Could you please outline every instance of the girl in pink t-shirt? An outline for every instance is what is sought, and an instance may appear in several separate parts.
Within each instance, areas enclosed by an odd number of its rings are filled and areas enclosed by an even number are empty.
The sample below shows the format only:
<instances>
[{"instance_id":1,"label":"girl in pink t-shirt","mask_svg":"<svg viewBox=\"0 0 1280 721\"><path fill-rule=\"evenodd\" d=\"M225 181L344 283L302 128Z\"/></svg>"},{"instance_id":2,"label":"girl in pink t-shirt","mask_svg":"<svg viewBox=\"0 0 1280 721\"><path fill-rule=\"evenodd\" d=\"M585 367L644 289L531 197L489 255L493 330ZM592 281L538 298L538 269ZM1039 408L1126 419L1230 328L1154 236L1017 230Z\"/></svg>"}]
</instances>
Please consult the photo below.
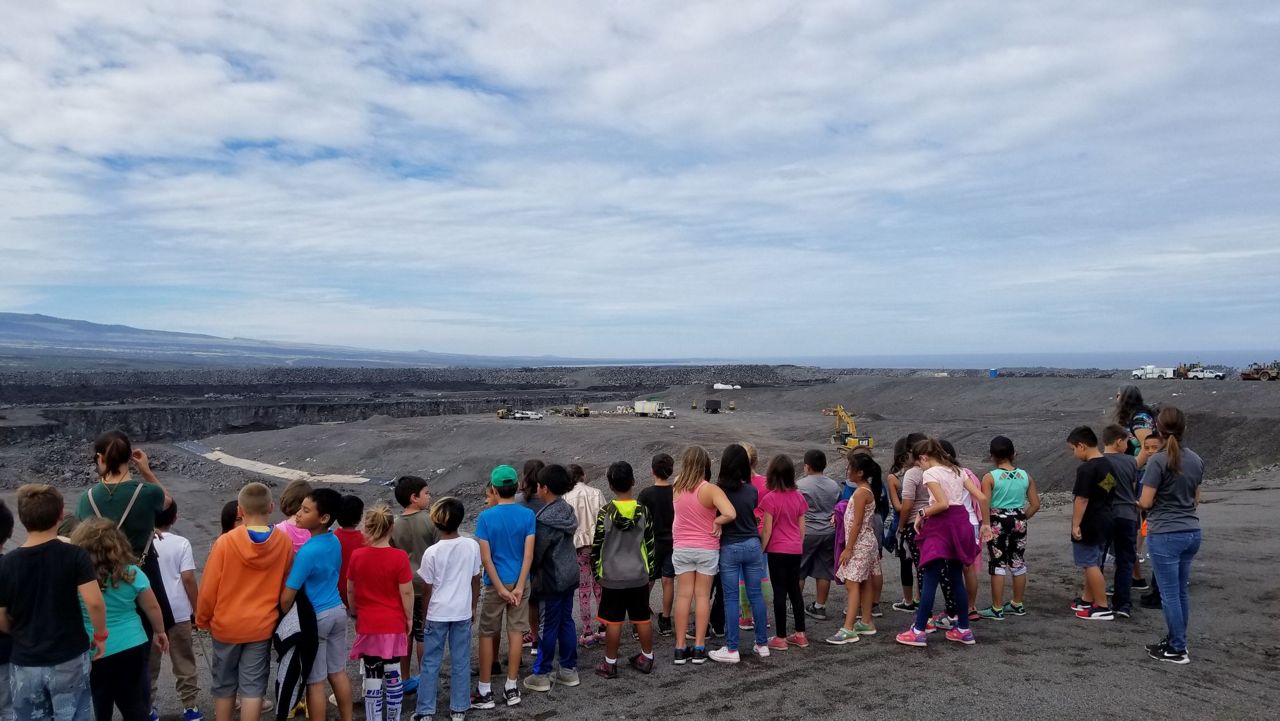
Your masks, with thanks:
<instances>
[{"instance_id":1,"label":"girl in pink t-shirt","mask_svg":"<svg viewBox=\"0 0 1280 721\"><path fill-rule=\"evenodd\" d=\"M293 518L300 510L303 500L312 492L312 488L308 482L303 480L294 480L287 485L280 497L279 507L285 517L284 521L276 525L276 528L290 538L295 554L312 536L311 532L297 526Z\"/></svg>"},{"instance_id":2,"label":"girl in pink t-shirt","mask_svg":"<svg viewBox=\"0 0 1280 721\"><path fill-rule=\"evenodd\" d=\"M809 644L805 632L805 619L802 589L803 578L800 572L804 533L804 516L808 506L804 496L796 488L794 464L787 455L777 455L770 461L766 476L766 487L770 491L759 504L763 514L762 543L767 556L770 576L774 589L775 636L768 643L769 649L786 650L791 644L805 649ZM786 603L790 600L794 617L796 632L788 636L786 632Z\"/></svg>"}]
</instances>

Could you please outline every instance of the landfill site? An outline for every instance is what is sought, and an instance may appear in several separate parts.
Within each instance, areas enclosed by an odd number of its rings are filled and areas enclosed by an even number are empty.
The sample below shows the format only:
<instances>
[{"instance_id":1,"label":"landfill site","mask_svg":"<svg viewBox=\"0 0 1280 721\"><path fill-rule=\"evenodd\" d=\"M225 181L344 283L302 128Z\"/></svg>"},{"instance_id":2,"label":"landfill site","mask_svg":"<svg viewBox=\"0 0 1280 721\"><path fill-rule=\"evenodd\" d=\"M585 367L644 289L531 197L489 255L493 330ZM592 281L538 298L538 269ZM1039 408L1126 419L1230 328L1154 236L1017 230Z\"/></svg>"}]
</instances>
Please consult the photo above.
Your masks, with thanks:
<instances>
[{"instance_id":1,"label":"landfill site","mask_svg":"<svg viewBox=\"0 0 1280 721\"><path fill-rule=\"evenodd\" d=\"M433 497L457 495L468 509L466 532L483 506L483 485L494 465L532 460L583 465L592 484L608 492L603 472L612 461L629 461L645 487L651 456L699 443L717 460L726 444L749 440L765 460L780 452L796 458L812 447L827 451L829 477L843 478L845 447L866 445L887 470L894 439L917 430L953 441L963 464L984 473L989 439L1009 435L1045 497L1046 509L1030 523L1028 616L975 623L976 647L936 642L923 654L892 643L910 617L888 609L899 591L897 559L885 556L880 633L850 646L829 646L818 641L837 628L846 592L832 590L830 621L809 621L812 646L730 666L672 666L670 637L656 640L657 672L605 681L585 673L581 688L553 689L554 704L532 693L517 707L490 712L496 718L935 718L945 715L927 691L935 684L959 685L974 703L947 708L947 718L1220 718L1268 718L1280 700L1280 630L1280 535L1273 526L1280 499L1280 383L1241 381L1239 375L1132 379L1130 370L1045 373L823 371L791 366L692 368L596 368L458 372L387 371L337 378L315 369L180 376L95 373L91 384L53 372L5 380L0 417L0 494L11 504L13 489L25 482L55 482L72 504L92 480L90 438L107 427L123 427L154 459L153 468L181 505L176 531L191 539L200 565L218 531L219 509L248 480L264 481L278 490L298 476L394 506L388 482L401 473L427 477ZM1168 684L1168 665L1149 663L1143 648L1164 633L1160 611L1137 609L1132 619L1101 624L1080 622L1067 608L1080 589L1069 542L1070 490L1076 463L1064 441L1072 426L1109 424L1116 391L1126 384L1139 385L1148 403L1178 406L1188 413L1186 444L1204 456L1208 470L1200 513L1205 539L1193 573L1191 654L1196 664ZM166 668L160 706L173 709L173 687ZM591 669L603 652L595 648L580 653L580 668ZM635 642L627 636L621 653L635 654ZM988 582L982 575L979 604L987 600Z\"/></svg>"}]
</instances>

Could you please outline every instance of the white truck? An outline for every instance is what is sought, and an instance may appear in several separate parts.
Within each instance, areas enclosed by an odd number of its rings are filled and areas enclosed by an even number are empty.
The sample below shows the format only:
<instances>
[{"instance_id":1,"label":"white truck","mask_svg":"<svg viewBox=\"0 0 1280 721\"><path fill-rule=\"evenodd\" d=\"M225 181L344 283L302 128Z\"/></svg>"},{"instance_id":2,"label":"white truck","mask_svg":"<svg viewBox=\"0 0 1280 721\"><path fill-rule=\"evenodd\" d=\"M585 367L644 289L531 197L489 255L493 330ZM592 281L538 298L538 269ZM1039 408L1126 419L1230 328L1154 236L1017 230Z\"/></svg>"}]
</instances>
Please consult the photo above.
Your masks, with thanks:
<instances>
[{"instance_id":1,"label":"white truck","mask_svg":"<svg viewBox=\"0 0 1280 721\"><path fill-rule=\"evenodd\" d=\"M655 417L668 417L662 415L664 411L668 410L667 404L662 401L652 400L634 401L634 414L638 416Z\"/></svg>"},{"instance_id":2,"label":"white truck","mask_svg":"<svg viewBox=\"0 0 1280 721\"><path fill-rule=\"evenodd\" d=\"M1169 367L1157 367L1153 365L1148 365L1134 370L1130 377L1135 380L1146 379L1171 379L1175 377L1175 368Z\"/></svg>"},{"instance_id":3,"label":"white truck","mask_svg":"<svg viewBox=\"0 0 1280 721\"><path fill-rule=\"evenodd\" d=\"M1201 367L1193 367L1187 373L1187 378L1197 380L1225 380L1225 372L1212 370Z\"/></svg>"}]
</instances>

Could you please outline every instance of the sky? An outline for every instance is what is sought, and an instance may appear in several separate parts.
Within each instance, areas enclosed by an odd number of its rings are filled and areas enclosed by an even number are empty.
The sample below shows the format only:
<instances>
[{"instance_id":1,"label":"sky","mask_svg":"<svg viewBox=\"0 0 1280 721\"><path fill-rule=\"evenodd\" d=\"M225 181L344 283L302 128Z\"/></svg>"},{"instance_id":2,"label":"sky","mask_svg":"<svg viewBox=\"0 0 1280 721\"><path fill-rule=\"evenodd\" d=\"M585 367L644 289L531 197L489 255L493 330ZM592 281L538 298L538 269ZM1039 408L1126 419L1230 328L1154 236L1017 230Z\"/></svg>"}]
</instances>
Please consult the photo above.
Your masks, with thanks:
<instances>
[{"instance_id":1,"label":"sky","mask_svg":"<svg viewBox=\"0 0 1280 721\"><path fill-rule=\"evenodd\" d=\"M150 2L6 0L0 51L0 310L220 335L404 350L591 357L771 357L935 353L1276 348L1280 337L1280 6L1273 2L900 2L869 0L678 2L395 0L160 1Z\"/></svg>"}]
</instances>

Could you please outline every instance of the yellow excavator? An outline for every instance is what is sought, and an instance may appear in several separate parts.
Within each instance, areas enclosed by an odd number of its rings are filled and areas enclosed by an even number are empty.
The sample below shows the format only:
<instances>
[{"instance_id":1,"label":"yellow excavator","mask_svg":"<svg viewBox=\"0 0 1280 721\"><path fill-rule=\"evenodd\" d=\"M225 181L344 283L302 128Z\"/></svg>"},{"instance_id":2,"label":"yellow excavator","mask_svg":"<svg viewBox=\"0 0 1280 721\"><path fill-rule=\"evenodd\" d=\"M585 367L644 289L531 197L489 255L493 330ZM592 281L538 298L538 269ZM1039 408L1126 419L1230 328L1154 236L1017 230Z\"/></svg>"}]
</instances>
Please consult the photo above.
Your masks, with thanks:
<instances>
[{"instance_id":1,"label":"yellow excavator","mask_svg":"<svg viewBox=\"0 0 1280 721\"><path fill-rule=\"evenodd\" d=\"M855 420L845 409L841 404L833 407L822 409L823 416L834 416L834 432L831 438L832 443L848 449L865 448L870 449L874 448L874 439L869 435L862 435L858 433Z\"/></svg>"}]
</instances>

